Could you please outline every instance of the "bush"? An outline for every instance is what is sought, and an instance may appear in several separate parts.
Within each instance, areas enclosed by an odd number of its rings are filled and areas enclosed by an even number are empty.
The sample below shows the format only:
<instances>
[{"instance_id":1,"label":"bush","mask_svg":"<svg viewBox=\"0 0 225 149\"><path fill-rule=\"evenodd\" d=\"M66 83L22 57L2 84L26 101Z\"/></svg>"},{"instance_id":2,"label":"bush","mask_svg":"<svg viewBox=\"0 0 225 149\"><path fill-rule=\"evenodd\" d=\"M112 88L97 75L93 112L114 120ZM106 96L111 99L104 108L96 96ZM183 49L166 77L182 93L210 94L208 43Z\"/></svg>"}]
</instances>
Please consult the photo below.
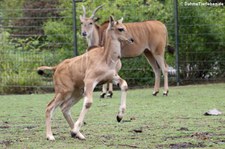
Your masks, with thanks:
<instances>
[{"instance_id":1,"label":"bush","mask_svg":"<svg viewBox=\"0 0 225 149\"><path fill-rule=\"evenodd\" d=\"M225 23L224 19L218 19L218 15L219 16L225 12L223 8L219 7L218 8L212 7L188 7L180 6L179 9L180 41L179 54L180 64L179 62L181 73L181 78L188 80L207 80L212 79L212 80L217 78L224 77L224 71L223 73L224 67L225 47L224 42L225 36L223 32L224 28L223 24ZM213 21L218 20L216 23Z\"/></svg>"},{"instance_id":2,"label":"bush","mask_svg":"<svg viewBox=\"0 0 225 149\"><path fill-rule=\"evenodd\" d=\"M38 76L36 72L37 67L49 60L54 63L53 59L55 58L52 54L45 52L40 53L36 48L36 50L31 48L34 42L36 45L39 41L27 42L32 44L30 45L26 44L26 48L20 48L24 46L21 46L17 47L19 43L12 43L9 38L10 34L7 32L2 32L0 38L2 43L0 47L0 55L1 53L0 62L0 93L2 94L17 93L32 92L37 86L46 85L46 82L41 80L41 77ZM23 42L20 42L21 45L23 45ZM28 51L27 50L28 49L32 49Z\"/></svg>"}]
</instances>

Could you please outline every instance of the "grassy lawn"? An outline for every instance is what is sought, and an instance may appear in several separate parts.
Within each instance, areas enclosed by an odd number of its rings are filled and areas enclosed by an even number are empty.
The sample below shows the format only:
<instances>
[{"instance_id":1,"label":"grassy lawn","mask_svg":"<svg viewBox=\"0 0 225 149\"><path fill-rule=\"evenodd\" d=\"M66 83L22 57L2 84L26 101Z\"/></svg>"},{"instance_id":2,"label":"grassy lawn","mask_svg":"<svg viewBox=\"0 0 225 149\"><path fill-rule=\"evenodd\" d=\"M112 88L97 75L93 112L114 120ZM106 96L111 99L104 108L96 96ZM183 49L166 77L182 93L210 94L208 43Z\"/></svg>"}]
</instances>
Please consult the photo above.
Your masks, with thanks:
<instances>
[{"instance_id":1,"label":"grassy lawn","mask_svg":"<svg viewBox=\"0 0 225 149\"><path fill-rule=\"evenodd\" d=\"M216 108L225 113L225 84L209 84L207 85L200 85L173 87L170 88L170 92L168 97L162 97L162 90L156 98L151 95L153 89L145 89L129 90L127 100L127 109L125 117L121 123L117 123L116 119L116 115L118 111L120 100L120 92L116 90L112 99L99 99L99 92L94 92L94 103L87 115L85 119L86 124L81 129L86 138L86 141L70 138L70 129L59 108L55 112L52 123L52 128L56 141L50 142L45 139L45 108L47 104L52 98L54 94L30 95L16 95L0 96L0 148L32 148L36 149L40 148L45 149L78 148L82 149L91 148L101 149L102 148L165 148L213 148L225 148L225 114L218 116L204 116L205 112L211 109ZM72 115L74 120L76 120L81 109L82 103L81 101L72 108Z\"/></svg>"}]
</instances>

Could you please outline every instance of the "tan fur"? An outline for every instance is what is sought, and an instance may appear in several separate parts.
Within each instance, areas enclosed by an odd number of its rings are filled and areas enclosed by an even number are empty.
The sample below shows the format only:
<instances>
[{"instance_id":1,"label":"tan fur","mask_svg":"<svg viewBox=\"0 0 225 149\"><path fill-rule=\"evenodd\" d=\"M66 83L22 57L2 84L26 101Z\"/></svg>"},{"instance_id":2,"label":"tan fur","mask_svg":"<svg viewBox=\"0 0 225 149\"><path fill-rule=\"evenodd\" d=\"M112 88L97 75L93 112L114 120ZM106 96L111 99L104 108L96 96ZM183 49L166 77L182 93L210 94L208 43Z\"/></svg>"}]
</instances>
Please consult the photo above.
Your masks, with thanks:
<instances>
[{"instance_id":1,"label":"tan fur","mask_svg":"<svg viewBox=\"0 0 225 149\"><path fill-rule=\"evenodd\" d=\"M83 16L80 16L80 20L82 24L81 27L81 34L85 37L89 47L86 52L92 49L92 47L99 46L103 46L102 40L100 34L101 33L100 28L96 23L95 25L94 15L99 8L101 8L101 6L97 7L93 12L91 17L89 18L86 17L86 10L84 6L82 6L84 11ZM102 86L102 92L100 96L102 98L104 98L105 95L109 97L112 97L113 87L112 83L108 83ZM120 68L121 70L122 65L121 61L118 61L116 67L116 71L119 72ZM108 91L107 90L108 87ZM108 92L108 94L106 93Z\"/></svg>"},{"instance_id":2,"label":"tan fur","mask_svg":"<svg viewBox=\"0 0 225 149\"><path fill-rule=\"evenodd\" d=\"M143 53L152 67L155 74L155 83L154 88L153 95L156 95L158 93L160 85L161 70L162 70L164 77L164 95L167 95L168 91L168 67L166 63L164 58L165 48L167 44L167 37L168 35L166 27L162 22L158 21L143 21L145 22L124 23L129 33L130 33L134 40L134 44L127 44L126 42L122 42L121 56L124 57L135 57L140 55ZM108 22L106 22L99 26L99 35L100 35L99 39L101 40L100 44L104 43L104 38L105 30L108 24ZM159 66L160 68L157 67Z\"/></svg>"},{"instance_id":3,"label":"tan fur","mask_svg":"<svg viewBox=\"0 0 225 149\"><path fill-rule=\"evenodd\" d=\"M111 22L108 26L107 33L107 39L104 47L97 47L80 56L65 60L56 66L54 67L43 66L38 68L38 71L44 71L45 69L54 70L54 76L53 76L55 91L55 95L52 101L47 105L46 112L46 135L47 139L51 140L55 140L51 128L51 119L53 111L59 106L60 106L64 116L72 130L71 132L73 137L76 137L80 139L85 139L85 137L80 133L80 129L82 125L85 115L91 106L93 102L92 96L94 88L97 84L111 81L120 86L122 94L121 95L121 103L117 117L118 120L121 120L124 114L124 109L126 109L126 97L127 85L126 81L119 77L116 71L116 62L121 60L119 59L121 51L119 39L126 40L130 40L130 37L127 31L122 32L118 32L117 28L121 27L127 30L123 24L111 25L115 22L111 16L110 18ZM84 96L84 103L78 120L74 123L70 115L70 108L81 99L82 96Z\"/></svg>"}]
</instances>

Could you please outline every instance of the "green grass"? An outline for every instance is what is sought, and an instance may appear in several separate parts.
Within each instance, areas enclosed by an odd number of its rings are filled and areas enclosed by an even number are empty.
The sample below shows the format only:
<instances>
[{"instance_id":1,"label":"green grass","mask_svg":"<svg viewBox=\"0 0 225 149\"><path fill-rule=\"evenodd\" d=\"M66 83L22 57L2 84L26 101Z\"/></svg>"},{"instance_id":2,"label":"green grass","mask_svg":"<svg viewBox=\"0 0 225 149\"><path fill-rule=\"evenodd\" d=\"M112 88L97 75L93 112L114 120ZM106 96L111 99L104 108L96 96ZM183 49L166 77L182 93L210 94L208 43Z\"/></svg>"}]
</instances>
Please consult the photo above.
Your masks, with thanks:
<instances>
[{"instance_id":1,"label":"green grass","mask_svg":"<svg viewBox=\"0 0 225 149\"><path fill-rule=\"evenodd\" d=\"M193 148L197 147L202 148L225 148L225 115L215 116L204 116L203 114L210 109L217 108L225 113L225 84L210 84L206 85L199 85L189 86L171 87L170 92L168 97L163 97L161 92L156 98L151 95L152 89L145 89L129 90L127 100L127 110L124 119L121 123L117 123L116 119L116 115L118 111L120 100L120 92L116 90L112 99L98 99L100 92L94 92L94 103L87 115L85 119L86 125L83 126L81 130L86 137L86 141L70 138L70 129L59 108L55 112L52 123L52 128L55 135L56 141L52 142L47 141L45 137L45 108L47 104L52 98L54 94L30 95L16 95L0 96L0 148L33 148L51 149L67 148L65 149L79 148L83 149L90 148L156 148ZM76 120L81 109L82 103L81 101L72 108L72 115L74 120ZM142 130L139 133L133 130Z\"/></svg>"}]
</instances>

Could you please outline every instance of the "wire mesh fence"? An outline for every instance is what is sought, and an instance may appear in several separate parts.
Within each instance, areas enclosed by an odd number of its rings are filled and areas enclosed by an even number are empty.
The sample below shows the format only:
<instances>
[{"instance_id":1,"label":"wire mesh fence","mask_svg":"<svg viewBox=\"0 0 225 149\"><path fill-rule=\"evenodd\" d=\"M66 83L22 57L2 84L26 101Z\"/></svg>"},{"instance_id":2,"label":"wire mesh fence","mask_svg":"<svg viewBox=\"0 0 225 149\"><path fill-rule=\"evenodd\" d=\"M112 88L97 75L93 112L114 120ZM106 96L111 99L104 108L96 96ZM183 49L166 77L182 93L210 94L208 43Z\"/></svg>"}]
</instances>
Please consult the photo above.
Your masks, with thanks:
<instances>
[{"instance_id":1,"label":"wire mesh fence","mask_svg":"<svg viewBox=\"0 0 225 149\"><path fill-rule=\"evenodd\" d=\"M46 76L42 78L38 77L36 70L38 66L45 65L54 65L61 61L65 57L67 57L63 55L69 55L73 56L73 52L68 50L69 51L59 50L63 47L73 47L73 43L70 39L66 42L60 42L60 40L66 38L70 38L72 32L68 32L68 34L60 33L51 33L52 30L46 28L48 20L57 20L72 20L72 16L64 16L60 15L61 12L66 10L66 8L57 8L58 3L52 2L53 3L45 2L37 2L33 5L29 4L25 5L23 9L1 9L2 15L0 25L0 51L1 55L0 62L0 93L3 94L12 93L16 94L23 93L32 93L37 92L48 91L52 90L53 85L51 76ZM70 24L63 24L72 31L72 23ZM54 26L51 27L54 29Z\"/></svg>"},{"instance_id":2,"label":"wire mesh fence","mask_svg":"<svg viewBox=\"0 0 225 149\"><path fill-rule=\"evenodd\" d=\"M220 20L220 18L224 18L225 14L221 12L224 4L220 2L213 3L209 2L197 2L193 3L183 1L179 3L179 51L179 65L181 82L184 84L188 83L211 82L225 82L225 76L225 43L224 38L225 28L224 21Z\"/></svg>"},{"instance_id":3,"label":"wire mesh fence","mask_svg":"<svg viewBox=\"0 0 225 149\"><path fill-rule=\"evenodd\" d=\"M39 77L36 72L37 67L43 65L54 65L66 58L74 57L73 18L72 7L59 7L58 2L45 3L42 1L34 4L28 4L22 9L0 9L1 14L0 29L0 94L15 93L29 93L47 91L53 90L52 73L43 77ZM221 82L225 82L225 48L224 35L225 27L222 21L216 21L218 15L214 12L220 8L202 6L197 9L182 2L178 4L179 49L177 57L179 61L176 73L180 77L177 81L174 75L170 77L170 85L175 85L178 81L182 84L201 82L207 82L212 81ZM138 57L127 59L122 59L123 66L120 74L128 83L130 87L144 87L153 86L154 82L154 75L150 66L143 55ZM169 44L175 45L174 9L173 0L169 7L171 15L170 21L164 22L167 27L169 35ZM78 49L86 46L84 39L81 38L79 31L80 26L77 22ZM166 53L165 57L169 64L171 69L175 70L175 56L168 56ZM149 19L159 19L149 14ZM81 13L81 9L77 8L78 17ZM221 14L221 18L224 18L224 14ZM128 9L133 9L131 5ZM79 16L76 21L79 22Z\"/></svg>"}]
</instances>

